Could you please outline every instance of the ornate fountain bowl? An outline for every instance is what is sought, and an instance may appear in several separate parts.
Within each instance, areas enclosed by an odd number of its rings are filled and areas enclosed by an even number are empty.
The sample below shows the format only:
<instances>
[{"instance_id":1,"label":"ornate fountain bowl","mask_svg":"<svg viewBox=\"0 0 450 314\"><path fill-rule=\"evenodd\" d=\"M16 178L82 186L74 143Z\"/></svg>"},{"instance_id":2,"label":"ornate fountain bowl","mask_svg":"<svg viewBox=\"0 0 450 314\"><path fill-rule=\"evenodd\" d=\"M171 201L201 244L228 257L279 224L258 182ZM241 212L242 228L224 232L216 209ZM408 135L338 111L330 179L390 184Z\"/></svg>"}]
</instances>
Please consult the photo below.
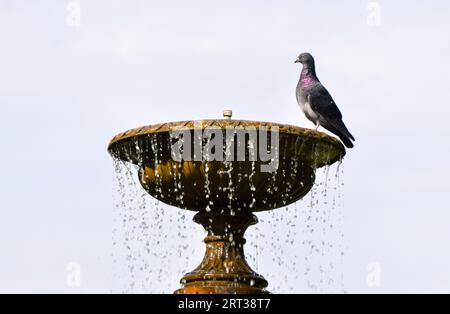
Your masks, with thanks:
<instances>
[{"instance_id":1,"label":"ornate fountain bowl","mask_svg":"<svg viewBox=\"0 0 450 314\"><path fill-rule=\"evenodd\" d=\"M337 139L320 132L289 125L261 122L223 119L166 123L138 128L120 134L113 138L107 149L113 157L138 166L140 184L148 193L162 202L179 208L198 211L193 220L203 225L208 232L206 239L207 251L201 265L192 272L185 275L181 281L184 286L175 293L264 293L267 281L251 269L245 260L243 248L245 241L243 236L247 227L258 221L252 212L270 210L288 205L300 199L308 193L314 184L316 169L342 159L345 154L345 148ZM177 146L181 138L183 146Z\"/></svg>"},{"instance_id":2,"label":"ornate fountain bowl","mask_svg":"<svg viewBox=\"0 0 450 314\"><path fill-rule=\"evenodd\" d=\"M285 206L298 200L308 193L314 182L316 168L331 164L342 158L346 152L343 145L336 139L323 133L293 126L261 122L230 120L203 120L160 124L135 129L117 135L111 142L108 149L113 156L124 161L128 161L140 166L139 179L143 187L151 195L167 204L180 208L198 211L208 208L214 211L228 208L236 210L245 209L253 212L272 209ZM248 148L246 152L246 160L240 161L235 157L233 161L210 161L195 161L193 156L190 160L174 160L172 155L173 133L181 129L190 130L193 138L194 130L216 129L223 130L225 147L225 131L228 127L235 130L235 141L252 127L259 131L261 127L267 128L268 138L272 129L278 128L279 136L278 167L272 171L261 171L261 165L269 163L260 160L250 161ZM245 146L249 146L249 137L247 136Z\"/></svg>"}]
</instances>

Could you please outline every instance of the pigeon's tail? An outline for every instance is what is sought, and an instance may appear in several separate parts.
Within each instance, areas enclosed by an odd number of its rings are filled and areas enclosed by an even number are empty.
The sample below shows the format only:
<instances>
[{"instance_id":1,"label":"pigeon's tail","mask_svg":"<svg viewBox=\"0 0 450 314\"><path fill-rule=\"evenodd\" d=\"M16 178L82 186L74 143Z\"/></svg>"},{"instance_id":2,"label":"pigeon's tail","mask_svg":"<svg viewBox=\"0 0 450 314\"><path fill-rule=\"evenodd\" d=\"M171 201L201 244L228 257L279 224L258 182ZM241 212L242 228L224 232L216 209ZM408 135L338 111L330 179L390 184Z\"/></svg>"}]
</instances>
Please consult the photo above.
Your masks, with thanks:
<instances>
[{"instance_id":1,"label":"pigeon's tail","mask_svg":"<svg viewBox=\"0 0 450 314\"><path fill-rule=\"evenodd\" d=\"M353 148L354 146L353 142L351 141L355 139L354 138L347 129L344 124L341 120L337 121L333 121L336 123L323 125L323 127L336 135L337 135L347 148ZM346 131L345 133L341 131L342 130Z\"/></svg>"},{"instance_id":2,"label":"pigeon's tail","mask_svg":"<svg viewBox=\"0 0 450 314\"><path fill-rule=\"evenodd\" d=\"M350 139L354 141L355 141L355 139L352 135L348 130L347 128L341 119L337 120L333 120L331 124L341 133Z\"/></svg>"},{"instance_id":3,"label":"pigeon's tail","mask_svg":"<svg viewBox=\"0 0 450 314\"><path fill-rule=\"evenodd\" d=\"M337 134L341 140L347 148L353 148L354 146L354 145L350 139L346 136L342 134Z\"/></svg>"}]
</instances>

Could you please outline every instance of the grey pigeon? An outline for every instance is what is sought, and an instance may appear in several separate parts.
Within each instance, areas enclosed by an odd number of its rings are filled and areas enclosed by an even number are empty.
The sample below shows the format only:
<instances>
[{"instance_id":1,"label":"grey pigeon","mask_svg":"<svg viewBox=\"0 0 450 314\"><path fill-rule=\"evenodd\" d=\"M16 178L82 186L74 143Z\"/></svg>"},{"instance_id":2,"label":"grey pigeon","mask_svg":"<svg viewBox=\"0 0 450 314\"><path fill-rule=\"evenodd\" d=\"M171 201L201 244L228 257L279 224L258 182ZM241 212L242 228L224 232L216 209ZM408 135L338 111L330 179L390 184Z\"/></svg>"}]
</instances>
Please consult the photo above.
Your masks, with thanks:
<instances>
[{"instance_id":1,"label":"grey pigeon","mask_svg":"<svg viewBox=\"0 0 450 314\"><path fill-rule=\"evenodd\" d=\"M296 88L296 92L297 102L307 118L316 125L316 131L320 125L321 126L338 136L347 148L351 148L354 146L351 140L355 140L345 125L342 120L342 115L327 89L320 82L316 75L314 59L310 53L302 53L295 62L303 65L299 81Z\"/></svg>"}]
</instances>

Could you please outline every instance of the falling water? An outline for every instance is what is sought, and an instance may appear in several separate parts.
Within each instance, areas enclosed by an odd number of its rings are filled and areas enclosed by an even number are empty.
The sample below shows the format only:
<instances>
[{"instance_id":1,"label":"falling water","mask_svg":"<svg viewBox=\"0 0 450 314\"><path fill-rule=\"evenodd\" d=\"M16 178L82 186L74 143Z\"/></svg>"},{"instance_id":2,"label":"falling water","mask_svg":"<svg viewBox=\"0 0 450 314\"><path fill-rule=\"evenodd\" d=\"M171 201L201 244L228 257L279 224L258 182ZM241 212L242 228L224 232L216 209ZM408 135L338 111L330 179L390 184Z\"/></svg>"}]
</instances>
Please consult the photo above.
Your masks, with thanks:
<instances>
[{"instance_id":1,"label":"falling water","mask_svg":"<svg viewBox=\"0 0 450 314\"><path fill-rule=\"evenodd\" d=\"M192 222L193 212L182 210L165 205L147 194L140 184L137 166L114 159L115 176L114 211L113 245L114 281L112 292L117 293L169 293L179 288L179 280L184 273L195 268L201 259L204 249L202 241L202 228ZM182 187L178 180L176 188L180 191L179 198L183 199ZM156 190L163 191L157 186Z\"/></svg>"},{"instance_id":2,"label":"falling water","mask_svg":"<svg viewBox=\"0 0 450 314\"><path fill-rule=\"evenodd\" d=\"M342 265L345 250L343 230L342 183L343 168L340 163L334 166L321 168L316 171L316 182L310 193L297 203L274 210L257 213L259 224L250 227L246 233L247 243L245 248L249 264L269 281L268 290L275 293L304 292L344 292ZM115 195L113 245L114 274L115 282L112 292L129 293L170 293L180 287L179 280L185 273L195 268L201 261L204 251L202 240L204 232L201 226L192 222L193 212L167 206L148 195L139 183L137 166L114 159L115 179ZM182 165L176 165L173 170L177 175L173 187L182 203L184 196L180 178ZM230 181L227 188L231 203L235 191L231 181L232 163L225 163L225 169ZM272 191L267 191L267 198L273 192L277 190L275 174L269 176L268 181L273 183ZM210 194L208 178L209 166L205 163L206 180L204 188L206 195ZM152 151L158 151L156 140L151 140ZM251 191L255 190L252 176L248 176ZM161 176L156 172L156 181L161 183ZM156 191L161 194L163 189L157 186ZM252 171L258 171L254 164L252 164ZM236 180L241 181L242 177L238 176ZM154 164L158 164L157 157Z\"/></svg>"},{"instance_id":3,"label":"falling water","mask_svg":"<svg viewBox=\"0 0 450 314\"><path fill-rule=\"evenodd\" d=\"M343 262L345 249L343 229L342 184L341 180L343 173L342 165L340 164L322 168L316 171L316 182L310 193L301 200L291 205L271 211L257 213L259 224L248 229L246 237L250 244L246 246L246 253L250 264L269 281L268 290L274 293L307 292L320 293L344 293Z\"/></svg>"},{"instance_id":4,"label":"falling water","mask_svg":"<svg viewBox=\"0 0 450 314\"><path fill-rule=\"evenodd\" d=\"M301 216L304 227L302 234L302 246L305 253L303 258L304 266L304 277L309 289L316 292L343 292L342 261L344 254L344 244L342 224L342 211L339 166L335 166L335 178L330 177L330 166L325 166L317 176L316 183L310 193L309 199L309 204L303 207Z\"/></svg>"}]
</instances>

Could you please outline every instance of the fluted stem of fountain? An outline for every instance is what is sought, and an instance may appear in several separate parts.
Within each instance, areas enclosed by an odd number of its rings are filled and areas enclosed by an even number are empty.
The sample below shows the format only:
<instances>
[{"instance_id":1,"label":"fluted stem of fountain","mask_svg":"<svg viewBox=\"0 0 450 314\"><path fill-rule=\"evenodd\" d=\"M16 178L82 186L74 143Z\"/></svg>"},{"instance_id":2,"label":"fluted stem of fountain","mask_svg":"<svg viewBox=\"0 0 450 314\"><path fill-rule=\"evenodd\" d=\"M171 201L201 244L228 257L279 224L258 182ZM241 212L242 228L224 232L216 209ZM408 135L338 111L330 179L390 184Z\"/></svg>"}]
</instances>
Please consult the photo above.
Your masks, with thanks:
<instances>
[{"instance_id":1,"label":"fluted stem of fountain","mask_svg":"<svg viewBox=\"0 0 450 314\"><path fill-rule=\"evenodd\" d=\"M206 251L202 262L195 270L187 274L182 278L181 283L183 287L174 292L180 294L213 293L225 293L223 294L236 293L240 294L247 293L268 293L265 289L268 284L266 280L251 269L245 259L244 250L245 239L244 234L247 228L258 221L255 215L248 211L233 211L213 212L201 211L194 216L194 221L202 225L208 233L204 241L206 244Z\"/></svg>"}]
</instances>

